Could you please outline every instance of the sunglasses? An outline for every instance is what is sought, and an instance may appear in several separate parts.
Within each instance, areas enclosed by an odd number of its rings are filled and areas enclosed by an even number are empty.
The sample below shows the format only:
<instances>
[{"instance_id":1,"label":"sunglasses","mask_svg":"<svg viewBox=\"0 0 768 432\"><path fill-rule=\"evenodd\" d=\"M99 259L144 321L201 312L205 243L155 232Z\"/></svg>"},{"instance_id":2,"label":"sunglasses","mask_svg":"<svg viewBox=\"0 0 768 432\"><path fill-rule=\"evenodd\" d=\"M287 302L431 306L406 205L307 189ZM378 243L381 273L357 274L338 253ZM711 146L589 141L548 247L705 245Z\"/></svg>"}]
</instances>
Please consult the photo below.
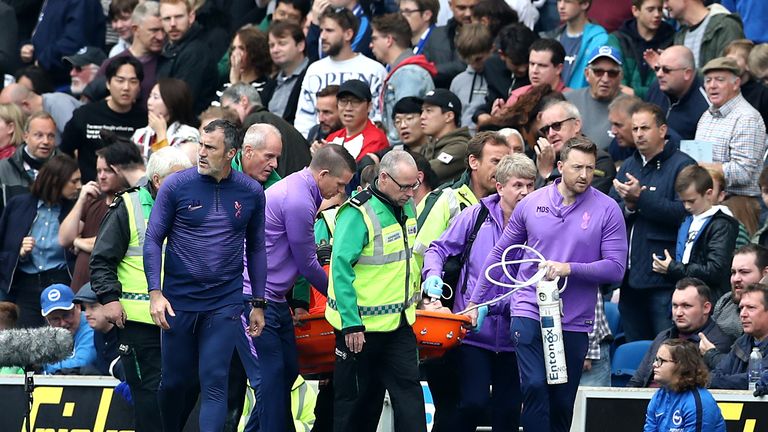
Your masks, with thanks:
<instances>
[{"instance_id":1,"label":"sunglasses","mask_svg":"<svg viewBox=\"0 0 768 432\"><path fill-rule=\"evenodd\" d=\"M676 68L672 68L665 66L661 66L657 65L653 67L654 71L658 73L660 71L664 73L664 74L668 74L674 71L684 70L688 68L684 67Z\"/></svg>"},{"instance_id":2,"label":"sunglasses","mask_svg":"<svg viewBox=\"0 0 768 432\"><path fill-rule=\"evenodd\" d=\"M617 78L619 75L621 71L618 69L606 69L594 68L590 67L590 69L594 75L598 77L599 78L606 74L607 74L609 78Z\"/></svg>"},{"instance_id":3,"label":"sunglasses","mask_svg":"<svg viewBox=\"0 0 768 432\"><path fill-rule=\"evenodd\" d=\"M554 122L549 125L544 126L539 129L540 134L545 137L548 135L550 128L557 132L560 131L564 123L571 120L575 120L575 117L570 117L560 121Z\"/></svg>"}]
</instances>

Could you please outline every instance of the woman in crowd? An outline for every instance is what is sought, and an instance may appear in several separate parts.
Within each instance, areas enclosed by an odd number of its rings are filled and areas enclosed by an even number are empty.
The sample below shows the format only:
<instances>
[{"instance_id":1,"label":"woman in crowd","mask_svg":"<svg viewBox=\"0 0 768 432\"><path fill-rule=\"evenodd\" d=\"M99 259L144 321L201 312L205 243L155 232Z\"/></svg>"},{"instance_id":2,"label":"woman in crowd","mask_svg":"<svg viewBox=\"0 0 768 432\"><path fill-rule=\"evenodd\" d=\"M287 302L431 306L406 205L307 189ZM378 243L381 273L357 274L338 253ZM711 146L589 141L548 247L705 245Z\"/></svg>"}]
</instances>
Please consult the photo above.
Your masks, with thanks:
<instances>
[{"instance_id":1,"label":"woman in crowd","mask_svg":"<svg viewBox=\"0 0 768 432\"><path fill-rule=\"evenodd\" d=\"M157 83L152 89L147 102L148 120L148 126L135 131L132 139L141 149L146 161L149 157L150 153L166 146L177 146L186 141L199 141L199 133L196 127L198 120L194 117L192 96L188 86L184 81L172 78L160 78Z\"/></svg>"},{"instance_id":2,"label":"woman in crowd","mask_svg":"<svg viewBox=\"0 0 768 432\"><path fill-rule=\"evenodd\" d=\"M525 140L525 146L526 152L530 157L535 158L535 154L533 150L539 137L538 130L540 126L540 114L548 104L565 99L562 93L555 91L548 85L534 87L528 92L523 95L510 107L503 107L493 118L493 123L499 126L517 129L523 136Z\"/></svg>"},{"instance_id":3,"label":"woman in crowd","mask_svg":"<svg viewBox=\"0 0 768 432\"><path fill-rule=\"evenodd\" d=\"M647 409L644 432L665 432L673 430L684 432L726 432L725 424L719 406L706 388L709 372L699 352L698 345L684 339L667 339L659 348L653 363L654 381L662 387L653 395Z\"/></svg>"},{"instance_id":4,"label":"woman in crowd","mask_svg":"<svg viewBox=\"0 0 768 432\"><path fill-rule=\"evenodd\" d=\"M262 99L262 105L267 106L275 85L272 78L274 67L269 50L268 35L254 26L248 24L236 32L229 49L227 61L222 60L219 65L220 74L228 69L228 74L224 79L228 81L223 88L242 82L251 84L259 93ZM222 68L225 64L229 69Z\"/></svg>"},{"instance_id":5,"label":"woman in crowd","mask_svg":"<svg viewBox=\"0 0 768 432\"><path fill-rule=\"evenodd\" d=\"M30 193L16 196L9 200L0 221L0 297L15 302L20 310L17 326L22 327L36 327L46 325L41 315L40 296L43 290L51 284L60 283L69 285L71 278L70 264L74 264L74 259L58 242L58 233L60 224L68 214L81 189L80 173L77 162L67 155L57 155L43 165L31 187Z\"/></svg>"},{"instance_id":6,"label":"woman in crowd","mask_svg":"<svg viewBox=\"0 0 768 432\"><path fill-rule=\"evenodd\" d=\"M23 115L19 108L14 104L0 104L0 159L5 159L10 157L15 153L16 149L23 141Z\"/></svg>"}]
</instances>

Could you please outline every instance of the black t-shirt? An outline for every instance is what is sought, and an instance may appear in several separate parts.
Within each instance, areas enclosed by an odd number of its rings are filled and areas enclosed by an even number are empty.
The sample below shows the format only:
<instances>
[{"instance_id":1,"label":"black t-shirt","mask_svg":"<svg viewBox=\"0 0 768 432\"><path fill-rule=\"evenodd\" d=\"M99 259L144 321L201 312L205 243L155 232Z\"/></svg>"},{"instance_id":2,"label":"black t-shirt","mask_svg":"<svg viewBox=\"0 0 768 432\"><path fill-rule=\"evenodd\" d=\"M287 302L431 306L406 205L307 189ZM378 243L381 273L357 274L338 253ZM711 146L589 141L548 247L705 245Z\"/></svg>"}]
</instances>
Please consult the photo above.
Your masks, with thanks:
<instances>
[{"instance_id":1,"label":"black t-shirt","mask_svg":"<svg viewBox=\"0 0 768 432\"><path fill-rule=\"evenodd\" d=\"M66 125L62 136L61 151L74 156L76 150L83 183L96 179L96 151L103 147L100 137L100 131L104 129L112 131L118 135L130 139L135 130L147 125L147 113L135 104L128 113L119 113L110 109L105 99L85 105L75 110L71 119Z\"/></svg>"}]
</instances>

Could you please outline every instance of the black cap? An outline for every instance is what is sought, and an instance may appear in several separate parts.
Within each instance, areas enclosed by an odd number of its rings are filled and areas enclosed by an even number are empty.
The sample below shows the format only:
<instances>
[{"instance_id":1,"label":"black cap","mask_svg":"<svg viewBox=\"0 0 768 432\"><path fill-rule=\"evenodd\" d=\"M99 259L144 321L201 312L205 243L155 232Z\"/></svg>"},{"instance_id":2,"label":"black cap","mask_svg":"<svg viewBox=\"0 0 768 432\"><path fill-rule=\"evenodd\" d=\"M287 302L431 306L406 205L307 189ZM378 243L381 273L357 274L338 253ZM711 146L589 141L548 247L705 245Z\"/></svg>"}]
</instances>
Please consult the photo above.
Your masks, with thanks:
<instances>
[{"instance_id":1,"label":"black cap","mask_svg":"<svg viewBox=\"0 0 768 432\"><path fill-rule=\"evenodd\" d=\"M414 96L406 96L397 101L393 109L393 117L398 114L410 114L421 113L423 101L422 99Z\"/></svg>"},{"instance_id":2,"label":"black cap","mask_svg":"<svg viewBox=\"0 0 768 432\"><path fill-rule=\"evenodd\" d=\"M71 301L75 304L91 304L98 303L98 298L91 286L90 281L80 288L74 297L75 298Z\"/></svg>"},{"instance_id":3,"label":"black cap","mask_svg":"<svg viewBox=\"0 0 768 432\"><path fill-rule=\"evenodd\" d=\"M452 111L458 120L461 116L462 106L461 102L457 96L449 90L438 88L427 93L423 99L423 105L431 105L440 107L444 111Z\"/></svg>"},{"instance_id":4,"label":"black cap","mask_svg":"<svg viewBox=\"0 0 768 432\"><path fill-rule=\"evenodd\" d=\"M337 100L347 94L357 97L358 99L370 101L372 100L372 95L369 86L366 82L359 80L354 79L352 80L348 80L341 84L338 91L337 96Z\"/></svg>"},{"instance_id":5,"label":"black cap","mask_svg":"<svg viewBox=\"0 0 768 432\"><path fill-rule=\"evenodd\" d=\"M82 67L89 64L94 64L99 66L108 58L103 51L96 47L88 46L82 48L72 55L63 57L63 60L76 67Z\"/></svg>"}]
</instances>

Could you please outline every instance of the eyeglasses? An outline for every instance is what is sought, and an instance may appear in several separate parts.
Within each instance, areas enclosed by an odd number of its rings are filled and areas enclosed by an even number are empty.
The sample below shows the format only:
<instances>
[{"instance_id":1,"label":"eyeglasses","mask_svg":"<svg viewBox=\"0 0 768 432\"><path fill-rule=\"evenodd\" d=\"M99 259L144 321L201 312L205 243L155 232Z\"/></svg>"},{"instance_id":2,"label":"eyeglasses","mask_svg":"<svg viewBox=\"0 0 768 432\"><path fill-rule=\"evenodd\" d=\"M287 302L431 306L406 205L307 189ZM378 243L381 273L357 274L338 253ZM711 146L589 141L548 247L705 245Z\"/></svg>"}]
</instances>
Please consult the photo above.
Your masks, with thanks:
<instances>
[{"instance_id":1,"label":"eyeglasses","mask_svg":"<svg viewBox=\"0 0 768 432\"><path fill-rule=\"evenodd\" d=\"M575 117L570 117L563 120L551 123L550 125L543 126L543 127L539 129L539 131L542 135L546 137L548 135L550 128L557 132L559 132L561 129L564 123L571 120L575 120Z\"/></svg>"},{"instance_id":2,"label":"eyeglasses","mask_svg":"<svg viewBox=\"0 0 768 432\"><path fill-rule=\"evenodd\" d=\"M394 122L395 126L406 125L407 125L416 121L420 119L420 116L416 115L409 115L402 117L396 116L394 120Z\"/></svg>"},{"instance_id":3,"label":"eyeglasses","mask_svg":"<svg viewBox=\"0 0 768 432\"><path fill-rule=\"evenodd\" d=\"M674 71L684 70L687 69L686 67L672 68L665 66L656 65L653 67L654 71L658 73L660 71L664 73L664 74L668 74Z\"/></svg>"},{"instance_id":4,"label":"eyeglasses","mask_svg":"<svg viewBox=\"0 0 768 432\"><path fill-rule=\"evenodd\" d=\"M351 106L353 108L357 108L365 101L356 99L348 98L344 98L346 99L338 99L337 102L338 107L343 108L347 106Z\"/></svg>"},{"instance_id":5,"label":"eyeglasses","mask_svg":"<svg viewBox=\"0 0 768 432\"><path fill-rule=\"evenodd\" d=\"M619 75L621 71L618 69L607 69L593 68L591 67L589 68L595 76L599 78L606 74L607 74L609 78L617 78Z\"/></svg>"},{"instance_id":6,"label":"eyeglasses","mask_svg":"<svg viewBox=\"0 0 768 432\"><path fill-rule=\"evenodd\" d=\"M654 359L653 363L658 365L661 366L666 362L672 363L676 363L676 362L672 360L664 359L658 356L657 355Z\"/></svg>"},{"instance_id":7,"label":"eyeglasses","mask_svg":"<svg viewBox=\"0 0 768 432\"><path fill-rule=\"evenodd\" d=\"M400 9L400 13L405 16L406 16L410 15L414 13L419 13L424 11L421 9Z\"/></svg>"},{"instance_id":8,"label":"eyeglasses","mask_svg":"<svg viewBox=\"0 0 768 432\"><path fill-rule=\"evenodd\" d=\"M400 183L393 177L388 173L386 172L382 172L385 174L398 186L401 192L405 192L409 190L413 190L415 191L421 184L421 182L417 180L416 183L412 184L408 184L404 185Z\"/></svg>"}]
</instances>

